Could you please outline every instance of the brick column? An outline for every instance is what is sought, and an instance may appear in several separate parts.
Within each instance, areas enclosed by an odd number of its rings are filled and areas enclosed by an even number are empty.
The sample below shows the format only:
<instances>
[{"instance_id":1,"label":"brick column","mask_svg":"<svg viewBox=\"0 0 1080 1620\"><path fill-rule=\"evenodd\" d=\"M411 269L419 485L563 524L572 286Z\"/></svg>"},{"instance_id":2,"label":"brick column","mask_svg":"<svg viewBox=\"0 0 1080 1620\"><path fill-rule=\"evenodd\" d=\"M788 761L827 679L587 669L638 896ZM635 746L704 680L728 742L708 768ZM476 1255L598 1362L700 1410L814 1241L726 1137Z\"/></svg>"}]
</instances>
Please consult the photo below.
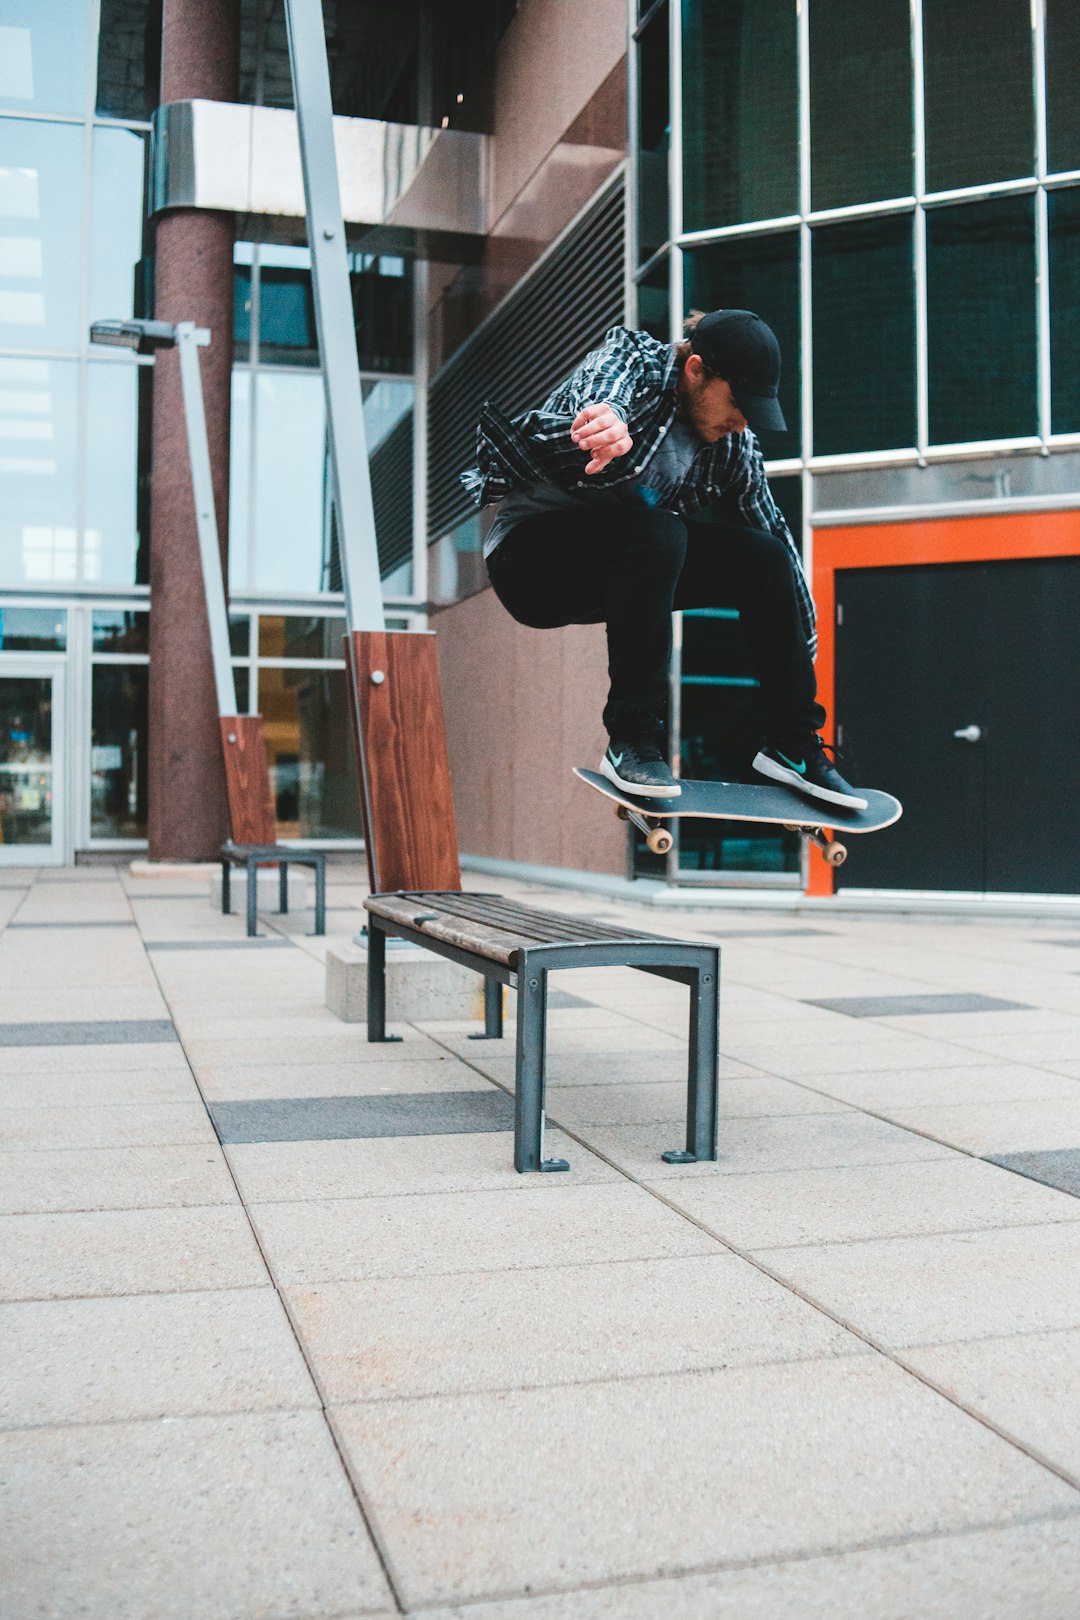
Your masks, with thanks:
<instances>
[{"instance_id":1,"label":"brick column","mask_svg":"<svg viewBox=\"0 0 1080 1620\"><path fill-rule=\"evenodd\" d=\"M198 548L177 352L160 351L155 362L152 447L149 732L149 850L152 860L202 860L214 858L228 831L227 806L205 604ZM232 365L234 217L230 214L182 209L160 216L156 229L155 316L174 323L187 319L212 330L211 347L199 351L223 570L227 563L231 369ZM208 99L235 100L238 92L239 0L164 0L160 100Z\"/></svg>"}]
</instances>

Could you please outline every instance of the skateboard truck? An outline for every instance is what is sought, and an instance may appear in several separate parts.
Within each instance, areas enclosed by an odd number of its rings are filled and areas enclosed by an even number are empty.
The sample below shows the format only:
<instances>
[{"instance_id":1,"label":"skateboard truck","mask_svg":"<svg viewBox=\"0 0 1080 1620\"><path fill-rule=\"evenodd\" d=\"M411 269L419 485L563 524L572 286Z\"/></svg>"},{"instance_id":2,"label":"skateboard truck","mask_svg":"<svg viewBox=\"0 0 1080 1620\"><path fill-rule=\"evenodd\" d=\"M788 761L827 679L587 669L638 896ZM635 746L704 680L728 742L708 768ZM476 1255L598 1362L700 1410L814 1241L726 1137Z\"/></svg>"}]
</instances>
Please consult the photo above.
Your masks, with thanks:
<instances>
[{"instance_id":1,"label":"skateboard truck","mask_svg":"<svg viewBox=\"0 0 1080 1620\"><path fill-rule=\"evenodd\" d=\"M635 810L621 804L616 806L616 813L619 818L633 824L645 837L648 849L654 854L660 856L666 855L672 847L674 836L658 821L654 821Z\"/></svg>"},{"instance_id":2,"label":"skateboard truck","mask_svg":"<svg viewBox=\"0 0 1080 1620\"><path fill-rule=\"evenodd\" d=\"M784 823L784 830L791 832L796 832L816 844L821 850L826 863L832 866L839 866L846 860L848 853L847 847L831 837L826 830L815 826L806 826L795 823Z\"/></svg>"}]
</instances>

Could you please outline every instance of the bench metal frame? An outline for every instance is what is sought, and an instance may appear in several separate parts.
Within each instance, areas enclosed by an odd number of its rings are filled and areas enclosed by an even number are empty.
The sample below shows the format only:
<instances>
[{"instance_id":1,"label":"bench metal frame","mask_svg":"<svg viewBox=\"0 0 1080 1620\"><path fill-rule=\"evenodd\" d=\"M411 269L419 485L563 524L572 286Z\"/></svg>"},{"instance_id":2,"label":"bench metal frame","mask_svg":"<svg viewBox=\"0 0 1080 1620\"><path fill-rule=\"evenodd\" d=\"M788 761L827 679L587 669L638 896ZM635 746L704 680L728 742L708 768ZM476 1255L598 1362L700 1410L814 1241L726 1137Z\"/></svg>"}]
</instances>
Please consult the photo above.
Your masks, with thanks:
<instances>
[{"instance_id":1,"label":"bench metal frame","mask_svg":"<svg viewBox=\"0 0 1080 1620\"><path fill-rule=\"evenodd\" d=\"M517 990L514 1165L519 1172L569 1170L567 1160L543 1158L546 1084L546 1025L548 973L558 970L622 965L688 985L690 992L686 1148L664 1152L661 1158L673 1164L717 1159L718 1038L720 946L649 939L526 945L512 954L509 967L478 952L434 938L417 927L368 912L367 1040L374 1043L401 1038L386 1033L386 936L400 937L482 974L485 981L485 1038L499 1039L503 1032L501 985ZM418 904L418 924L424 915L422 899ZM425 897L437 906L437 895Z\"/></svg>"},{"instance_id":2,"label":"bench metal frame","mask_svg":"<svg viewBox=\"0 0 1080 1620\"><path fill-rule=\"evenodd\" d=\"M314 870L316 891L314 935L325 935L325 852L285 849L278 845L251 846L226 844L221 851L222 883L222 913L231 915L231 870L233 865L247 867L247 933L249 937L257 937L257 874L260 867L275 865L279 866L279 915L288 913L288 884L287 869L289 865L308 866Z\"/></svg>"}]
</instances>

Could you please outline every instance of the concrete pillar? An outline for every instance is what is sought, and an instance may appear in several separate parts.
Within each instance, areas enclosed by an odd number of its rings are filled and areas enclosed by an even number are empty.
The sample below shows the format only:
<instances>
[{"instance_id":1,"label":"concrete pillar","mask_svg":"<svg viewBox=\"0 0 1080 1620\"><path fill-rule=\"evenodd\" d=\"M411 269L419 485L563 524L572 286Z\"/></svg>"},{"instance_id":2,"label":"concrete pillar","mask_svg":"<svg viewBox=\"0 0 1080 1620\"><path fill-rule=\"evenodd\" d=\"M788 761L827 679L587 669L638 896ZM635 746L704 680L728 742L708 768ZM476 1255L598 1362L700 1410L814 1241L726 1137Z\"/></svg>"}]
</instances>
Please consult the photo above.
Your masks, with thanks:
<instances>
[{"instance_id":1,"label":"concrete pillar","mask_svg":"<svg viewBox=\"0 0 1080 1620\"><path fill-rule=\"evenodd\" d=\"M149 846L151 859L194 860L213 858L228 832L227 806L205 604L196 535L178 360L175 351L161 351L155 362L152 453L149 732ZM222 563L226 568L233 312L233 215L195 210L175 210L159 218L156 229L155 316L168 321L191 320L212 330L212 344L200 356ZM194 98L236 100L238 91L239 0L163 0L161 102Z\"/></svg>"}]
</instances>

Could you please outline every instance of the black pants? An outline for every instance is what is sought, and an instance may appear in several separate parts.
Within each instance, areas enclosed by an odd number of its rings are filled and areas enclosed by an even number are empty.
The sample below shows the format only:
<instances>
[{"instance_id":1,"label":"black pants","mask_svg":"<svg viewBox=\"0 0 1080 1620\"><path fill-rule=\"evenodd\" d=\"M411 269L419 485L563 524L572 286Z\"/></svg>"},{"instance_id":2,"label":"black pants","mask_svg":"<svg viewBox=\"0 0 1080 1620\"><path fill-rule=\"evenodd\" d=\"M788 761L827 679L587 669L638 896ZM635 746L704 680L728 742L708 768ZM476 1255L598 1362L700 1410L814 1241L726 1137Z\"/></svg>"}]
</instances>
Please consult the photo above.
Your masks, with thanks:
<instances>
[{"instance_id":1,"label":"black pants","mask_svg":"<svg viewBox=\"0 0 1080 1620\"><path fill-rule=\"evenodd\" d=\"M488 560L488 573L498 598L517 622L536 628L603 622L607 626L610 690L602 719L612 739L631 741L653 734L666 710L672 609L723 607L738 609L760 684L766 726L771 741L793 740L824 725L825 711L816 701L816 679L799 609L792 557L785 543L768 532L726 523L692 524L668 510L612 506L538 514L516 524Z\"/></svg>"}]
</instances>

